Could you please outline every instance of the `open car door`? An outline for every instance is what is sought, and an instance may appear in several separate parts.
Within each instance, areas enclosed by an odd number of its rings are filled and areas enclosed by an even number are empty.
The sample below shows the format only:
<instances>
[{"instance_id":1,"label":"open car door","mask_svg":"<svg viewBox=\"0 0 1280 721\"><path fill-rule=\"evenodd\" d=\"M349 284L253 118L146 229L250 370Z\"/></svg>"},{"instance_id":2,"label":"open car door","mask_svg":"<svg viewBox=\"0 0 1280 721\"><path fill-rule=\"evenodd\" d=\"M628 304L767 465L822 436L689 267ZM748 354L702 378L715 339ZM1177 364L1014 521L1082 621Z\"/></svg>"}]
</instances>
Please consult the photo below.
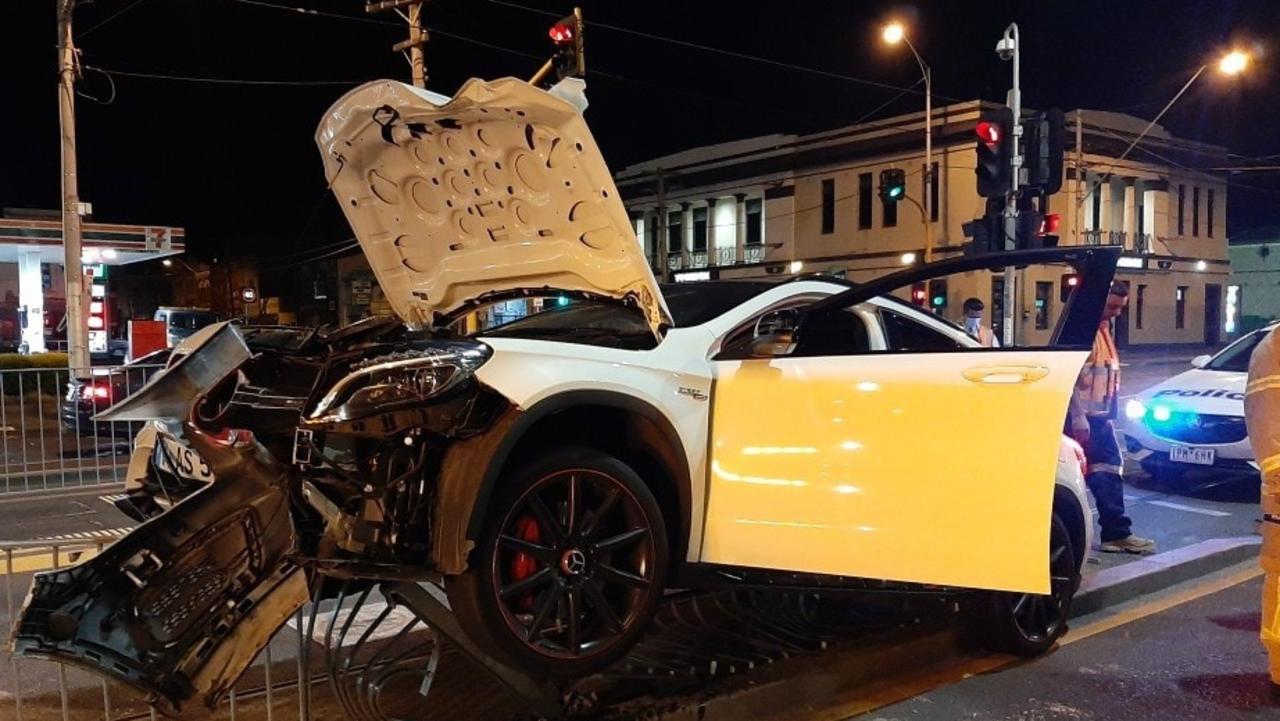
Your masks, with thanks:
<instances>
[{"instance_id":1,"label":"open car door","mask_svg":"<svg viewBox=\"0 0 1280 721\"><path fill-rule=\"evenodd\" d=\"M714 362L713 411L709 492L702 561L711 563L949 586L1039 593L1049 592L1047 557L1056 461L1070 394L1095 336L1120 249L1074 247L961 258L908 269L817 302L803 310L789 354L752 358L747 347L726 348ZM849 324L847 308L914 283L955 273L1023 265L1071 263L1082 279L1061 317L1049 348L959 348L923 351L873 351L832 341Z\"/></svg>"}]
</instances>

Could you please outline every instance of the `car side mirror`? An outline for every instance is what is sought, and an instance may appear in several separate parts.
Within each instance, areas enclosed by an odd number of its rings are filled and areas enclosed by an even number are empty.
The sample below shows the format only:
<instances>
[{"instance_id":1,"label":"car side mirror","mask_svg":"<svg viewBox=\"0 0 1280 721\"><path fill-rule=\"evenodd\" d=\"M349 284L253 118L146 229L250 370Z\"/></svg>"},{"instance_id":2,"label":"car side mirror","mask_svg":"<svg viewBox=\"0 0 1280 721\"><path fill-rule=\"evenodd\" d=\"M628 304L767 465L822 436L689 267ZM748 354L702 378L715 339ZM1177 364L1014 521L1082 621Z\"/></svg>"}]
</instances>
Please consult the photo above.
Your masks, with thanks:
<instances>
[{"instance_id":1,"label":"car side mirror","mask_svg":"<svg viewBox=\"0 0 1280 721\"><path fill-rule=\"evenodd\" d=\"M795 330L799 324L801 315L797 309L788 308L769 312L761 316L756 324L750 347L750 354L754 357L773 357L787 355L795 349Z\"/></svg>"},{"instance_id":2,"label":"car side mirror","mask_svg":"<svg viewBox=\"0 0 1280 721\"><path fill-rule=\"evenodd\" d=\"M1192 359L1190 363L1195 369L1203 368L1208 365L1212 357L1210 354L1202 354Z\"/></svg>"}]
</instances>

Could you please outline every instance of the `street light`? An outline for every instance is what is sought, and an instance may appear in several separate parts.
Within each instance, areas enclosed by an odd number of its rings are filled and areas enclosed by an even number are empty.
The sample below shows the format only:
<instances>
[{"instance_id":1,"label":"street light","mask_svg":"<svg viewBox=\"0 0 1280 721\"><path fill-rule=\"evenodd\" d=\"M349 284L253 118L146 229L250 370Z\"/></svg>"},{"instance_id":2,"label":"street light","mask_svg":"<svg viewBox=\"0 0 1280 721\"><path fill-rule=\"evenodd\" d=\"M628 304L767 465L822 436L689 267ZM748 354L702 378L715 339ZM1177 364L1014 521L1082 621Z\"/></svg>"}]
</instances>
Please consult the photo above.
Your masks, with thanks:
<instances>
[{"instance_id":1,"label":"street light","mask_svg":"<svg viewBox=\"0 0 1280 721\"><path fill-rule=\"evenodd\" d=\"M1166 104L1162 109L1143 129L1117 158L1110 164L1105 173L1094 182L1088 193L1081 194L1077 202L1077 208L1081 207L1087 197L1097 190L1100 185L1110 179L1112 170L1141 142L1146 135L1209 67L1211 63L1206 63L1201 65L1182 87ZM1237 76L1247 68L1250 58L1244 51L1232 50L1223 55L1217 62L1218 71L1227 76ZM1081 119L1077 118L1077 124Z\"/></svg>"},{"instance_id":2,"label":"street light","mask_svg":"<svg viewBox=\"0 0 1280 721\"><path fill-rule=\"evenodd\" d=\"M1221 73L1228 75L1235 75L1245 70L1248 64L1249 58L1247 54L1238 50L1233 50L1222 57L1218 66Z\"/></svg>"},{"instance_id":3,"label":"street light","mask_svg":"<svg viewBox=\"0 0 1280 721\"><path fill-rule=\"evenodd\" d=\"M923 182L922 203L925 234L925 263L932 262L932 252L931 201L932 189L932 102L931 69L924 61L908 37L903 25L898 22L891 22L883 28L882 37L887 44L894 45L900 42L904 42L917 62L922 74L925 87L925 158L923 172Z\"/></svg>"}]
</instances>

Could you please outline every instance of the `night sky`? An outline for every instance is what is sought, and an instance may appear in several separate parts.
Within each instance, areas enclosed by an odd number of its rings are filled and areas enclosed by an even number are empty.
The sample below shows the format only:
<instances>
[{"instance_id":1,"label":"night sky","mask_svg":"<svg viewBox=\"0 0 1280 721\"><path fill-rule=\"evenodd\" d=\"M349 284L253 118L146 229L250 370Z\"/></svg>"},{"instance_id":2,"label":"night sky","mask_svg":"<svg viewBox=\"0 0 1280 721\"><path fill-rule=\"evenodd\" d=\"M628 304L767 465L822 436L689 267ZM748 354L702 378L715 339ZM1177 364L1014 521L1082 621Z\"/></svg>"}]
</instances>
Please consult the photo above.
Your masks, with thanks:
<instances>
[{"instance_id":1,"label":"night sky","mask_svg":"<svg viewBox=\"0 0 1280 721\"><path fill-rule=\"evenodd\" d=\"M581 0L587 22L588 119L612 168L688 147L765 133L813 131L851 123L887 102L873 117L922 109L922 96L876 85L911 86L920 75L905 48L885 48L878 29L890 17L906 18L914 44L933 68L935 94L941 98L1002 100L1011 70L992 50L1007 22L1020 23L1024 101L1027 106L1121 110L1150 119L1200 65L1233 44L1255 53L1247 77L1227 81L1207 72L1162 123L1180 136L1226 145L1241 164L1280 164L1280 90L1280 2L1139 1L890 3L797 1L782 3ZM186 226L189 252L200 258L255 251L265 263L291 262L351 234L325 186L312 136L322 113L347 87L368 79L408 77L407 63L389 47L407 35L394 14L365 16L360 0L81 0L75 21L84 65L115 71L242 80L339 81L328 85L213 84L114 75L115 98L107 75L86 69L78 101L82 199L93 203L97 220ZM59 204L58 120L56 98L56 0L9 0L2 11L5 153L0 165L0 206L54 208ZM529 76L551 51L545 29L573 3L548 0L434 0L427 6L429 88L448 94L469 77ZM1280 223L1280 173L1254 172L1232 177L1228 232ZM706 51L691 43L870 81L865 83ZM300 6L353 18L317 17L268 7Z\"/></svg>"}]
</instances>

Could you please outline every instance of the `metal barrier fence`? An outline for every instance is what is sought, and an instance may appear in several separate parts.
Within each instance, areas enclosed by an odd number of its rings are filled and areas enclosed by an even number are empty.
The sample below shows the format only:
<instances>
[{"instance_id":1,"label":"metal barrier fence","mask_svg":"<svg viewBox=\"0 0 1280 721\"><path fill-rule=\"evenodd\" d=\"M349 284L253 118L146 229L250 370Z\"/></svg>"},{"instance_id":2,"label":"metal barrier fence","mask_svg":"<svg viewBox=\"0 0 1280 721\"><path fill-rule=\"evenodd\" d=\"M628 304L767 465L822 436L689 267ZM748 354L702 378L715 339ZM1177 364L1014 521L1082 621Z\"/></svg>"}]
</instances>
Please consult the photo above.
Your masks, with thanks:
<instances>
[{"instance_id":1,"label":"metal barrier fence","mask_svg":"<svg viewBox=\"0 0 1280 721\"><path fill-rule=\"evenodd\" d=\"M19 658L9 653L6 643L0 646L0 719L19 721L78 721L89 719L109 721L156 720L158 715L137 692L80 669L46 661ZM235 721L240 717L270 721L293 719L312 721L312 690L324 676L313 666L309 639L316 629L316 609L309 603L273 638L216 710L213 717ZM33 571L59 568L101 552L115 537L90 542L0 541L0 568L5 574L3 620L0 624L0 639L8 639ZM311 683L298 683L305 677ZM202 703L194 698L191 705Z\"/></svg>"},{"instance_id":2,"label":"metal barrier fence","mask_svg":"<svg viewBox=\"0 0 1280 721\"><path fill-rule=\"evenodd\" d=\"M133 438L141 424L133 422L94 422L92 416L140 389L162 365L131 364L122 366L95 367L76 374L66 368L33 368L0 370L0 494L116 483L123 482Z\"/></svg>"}]
</instances>

